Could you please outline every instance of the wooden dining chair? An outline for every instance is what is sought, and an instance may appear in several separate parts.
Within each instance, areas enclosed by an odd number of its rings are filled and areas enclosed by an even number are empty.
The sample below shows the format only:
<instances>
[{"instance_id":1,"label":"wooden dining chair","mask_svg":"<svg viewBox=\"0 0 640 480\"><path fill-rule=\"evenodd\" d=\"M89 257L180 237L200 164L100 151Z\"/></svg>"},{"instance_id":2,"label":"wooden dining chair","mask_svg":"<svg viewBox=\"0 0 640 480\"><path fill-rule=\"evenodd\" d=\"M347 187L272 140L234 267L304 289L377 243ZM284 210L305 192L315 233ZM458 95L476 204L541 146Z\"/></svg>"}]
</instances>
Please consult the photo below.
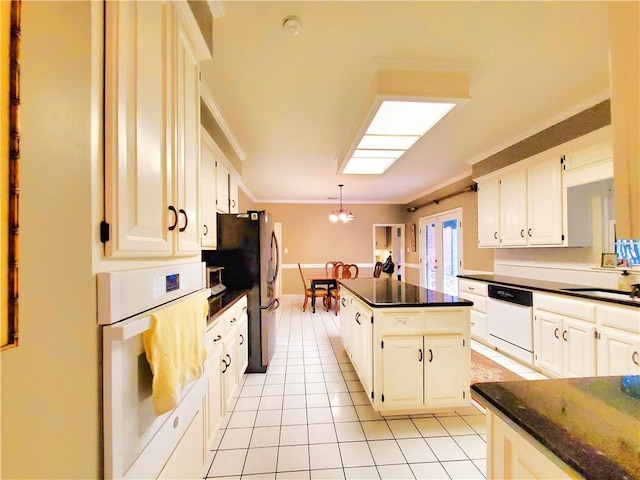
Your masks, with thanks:
<instances>
[{"instance_id":1,"label":"wooden dining chair","mask_svg":"<svg viewBox=\"0 0 640 480\"><path fill-rule=\"evenodd\" d=\"M381 274L383 265L383 263L379 261L377 262L376 262L374 267L373 276L375 278L379 278Z\"/></svg>"},{"instance_id":2,"label":"wooden dining chair","mask_svg":"<svg viewBox=\"0 0 640 480\"><path fill-rule=\"evenodd\" d=\"M344 264L336 266L336 278L342 279L346 279L357 278L359 274L359 267L355 264ZM335 302L333 307L335 315L339 314L338 313L340 300L340 290L338 285L336 288L329 289L327 303L327 308L331 310L331 305L332 301Z\"/></svg>"},{"instance_id":3,"label":"wooden dining chair","mask_svg":"<svg viewBox=\"0 0 640 480\"><path fill-rule=\"evenodd\" d=\"M330 276L335 277L336 275L336 270L339 265L343 265L343 262L339 261L330 261L325 264L325 272L328 278Z\"/></svg>"},{"instance_id":4,"label":"wooden dining chair","mask_svg":"<svg viewBox=\"0 0 640 480\"><path fill-rule=\"evenodd\" d=\"M298 263L298 266L305 294L303 306L303 312L306 310L309 300L314 294L312 289L305 278L300 263ZM315 291L315 298L323 298L323 304L325 308L325 311L328 311L328 293L326 288L322 287L316 287Z\"/></svg>"}]
</instances>

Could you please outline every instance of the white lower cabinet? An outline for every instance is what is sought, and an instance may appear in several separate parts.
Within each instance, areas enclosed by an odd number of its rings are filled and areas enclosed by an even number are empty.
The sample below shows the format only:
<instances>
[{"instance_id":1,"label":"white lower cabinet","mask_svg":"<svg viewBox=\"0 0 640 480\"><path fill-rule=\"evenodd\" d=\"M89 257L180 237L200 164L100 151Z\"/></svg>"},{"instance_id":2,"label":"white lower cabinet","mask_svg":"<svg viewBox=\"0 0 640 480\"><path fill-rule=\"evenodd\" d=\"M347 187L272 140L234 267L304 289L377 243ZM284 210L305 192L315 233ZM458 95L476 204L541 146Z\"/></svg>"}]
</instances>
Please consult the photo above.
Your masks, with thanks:
<instances>
[{"instance_id":1,"label":"white lower cabinet","mask_svg":"<svg viewBox=\"0 0 640 480\"><path fill-rule=\"evenodd\" d=\"M534 365L554 375L564 377L583 377L596 375L596 335L595 310L593 305L589 303L570 299L564 299L558 296L539 294L534 294Z\"/></svg>"},{"instance_id":2,"label":"white lower cabinet","mask_svg":"<svg viewBox=\"0 0 640 480\"><path fill-rule=\"evenodd\" d=\"M183 436L159 475L157 479L175 479L190 480L198 478L202 478L205 466L205 457L203 447L205 442L204 435L205 431L203 409L201 407L191 419L180 419L180 421L190 421L190 424Z\"/></svg>"},{"instance_id":3,"label":"white lower cabinet","mask_svg":"<svg viewBox=\"0 0 640 480\"><path fill-rule=\"evenodd\" d=\"M487 478L496 479L552 479L556 480L574 478L576 474L570 475L571 469L565 465L559 466L560 460L556 463L542 452L547 450L532 438L525 438L489 409L486 413L487 429Z\"/></svg>"},{"instance_id":4,"label":"white lower cabinet","mask_svg":"<svg viewBox=\"0 0 640 480\"><path fill-rule=\"evenodd\" d=\"M373 313L368 307L349 293L344 287L341 291L341 297L340 322L343 341L347 353L361 382L366 393L370 396L373 388L372 345L372 329Z\"/></svg>"},{"instance_id":5,"label":"white lower cabinet","mask_svg":"<svg viewBox=\"0 0 640 480\"><path fill-rule=\"evenodd\" d=\"M487 283L481 282L477 282L466 279L458 279L458 285L459 297L473 302L471 309L471 315L470 320L471 324L471 336L475 339L486 343L488 339L487 304L488 287Z\"/></svg>"},{"instance_id":6,"label":"white lower cabinet","mask_svg":"<svg viewBox=\"0 0 640 480\"><path fill-rule=\"evenodd\" d=\"M640 375L640 336L636 333L632 333L605 327L598 332L597 367L598 376L625 375Z\"/></svg>"},{"instance_id":7,"label":"white lower cabinet","mask_svg":"<svg viewBox=\"0 0 640 480\"><path fill-rule=\"evenodd\" d=\"M462 335L443 335L439 336L385 336L382 342L383 385L382 398L385 409L396 410L429 407L449 407L467 404L468 394L468 376L460 376L455 373L469 370L469 350Z\"/></svg>"}]
</instances>

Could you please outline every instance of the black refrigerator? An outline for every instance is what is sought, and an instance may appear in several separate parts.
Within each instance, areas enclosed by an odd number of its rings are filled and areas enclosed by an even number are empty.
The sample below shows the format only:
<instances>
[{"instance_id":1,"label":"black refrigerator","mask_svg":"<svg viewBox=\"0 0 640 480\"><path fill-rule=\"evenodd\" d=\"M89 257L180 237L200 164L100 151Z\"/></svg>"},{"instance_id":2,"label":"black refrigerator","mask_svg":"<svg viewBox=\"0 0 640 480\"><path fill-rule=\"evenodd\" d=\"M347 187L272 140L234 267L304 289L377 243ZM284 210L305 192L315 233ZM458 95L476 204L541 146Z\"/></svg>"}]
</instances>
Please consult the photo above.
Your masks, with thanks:
<instances>
[{"instance_id":1,"label":"black refrigerator","mask_svg":"<svg viewBox=\"0 0 640 480\"><path fill-rule=\"evenodd\" d=\"M249 211L241 214L217 214L217 250L203 251L203 259L209 267L213 265L224 267L222 279L227 289L248 289L248 331L249 341L248 350L249 356L247 373L265 373L275 346L276 312L280 302L275 296L275 284L279 269L279 251L271 217L267 211Z\"/></svg>"}]
</instances>

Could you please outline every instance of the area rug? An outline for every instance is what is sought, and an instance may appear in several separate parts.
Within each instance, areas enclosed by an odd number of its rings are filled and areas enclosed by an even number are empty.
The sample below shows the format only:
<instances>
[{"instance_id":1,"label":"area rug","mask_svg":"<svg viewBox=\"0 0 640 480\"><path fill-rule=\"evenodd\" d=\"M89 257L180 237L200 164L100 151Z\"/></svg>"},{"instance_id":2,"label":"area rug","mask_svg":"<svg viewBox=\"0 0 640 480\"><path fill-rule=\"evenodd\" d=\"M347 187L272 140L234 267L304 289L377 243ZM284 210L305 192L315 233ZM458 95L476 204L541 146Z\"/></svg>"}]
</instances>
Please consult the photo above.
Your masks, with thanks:
<instances>
[{"instance_id":1,"label":"area rug","mask_svg":"<svg viewBox=\"0 0 640 480\"><path fill-rule=\"evenodd\" d=\"M524 380L522 377L473 350L471 350L471 384L478 383L503 381Z\"/></svg>"}]
</instances>

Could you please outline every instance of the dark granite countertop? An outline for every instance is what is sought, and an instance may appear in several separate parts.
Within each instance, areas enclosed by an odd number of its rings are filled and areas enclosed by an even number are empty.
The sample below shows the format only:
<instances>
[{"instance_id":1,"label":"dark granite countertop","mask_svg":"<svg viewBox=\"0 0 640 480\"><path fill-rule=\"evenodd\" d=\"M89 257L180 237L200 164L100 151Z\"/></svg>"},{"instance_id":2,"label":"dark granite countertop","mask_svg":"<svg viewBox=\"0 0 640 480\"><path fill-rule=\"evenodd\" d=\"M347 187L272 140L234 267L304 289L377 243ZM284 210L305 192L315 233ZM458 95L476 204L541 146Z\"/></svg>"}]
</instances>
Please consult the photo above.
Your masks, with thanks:
<instances>
[{"instance_id":1,"label":"dark granite countertop","mask_svg":"<svg viewBox=\"0 0 640 480\"><path fill-rule=\"evenodd\" d=\"M640 479L640 375L632 376L619 376L483 383L477 383L471 386L474 397L484 406L505 416L586 479Z\"/></svg>"},{"instance_id":2,"label":"dark granite countertop","mask_svg":"<svg viewBox=\"0 0 640 480\"><path fill-rule=\"evenodd\" d=\"M208 298L209 302L209 316L207 322L207 327L214 323L218 316L225 312L227 310L234 304L244 295L248 293L248 289L227 289L222 292Z\"/></svg>"},{"instance_id":3,"label":"dark granite countertop","mask_svg":"<svg viewBox=\"0 0 640 480\"><path fill-rule=\"evenodd\" d=\"M640 308L640 299L615 299L591 295L585 292L573 291L567 291L563 289L574 288L595 289L598 287L541 280L486 274L479 275L467 274L460 274L458 278L473 280L489 283L518 287L525 289L534 290L576 297L587 299L637 307Z\"/></svg>"},{"instance_id":4,"label":"dark granite countertop","mask_svg":"<svg viewBox=\"0 0 640 480\"><path fill-rule=\"evenodd\" d=\"M472 306L473 302L461 298L392 279L386 278L358 278L338 281L342 285L367 304L373 308L396 307L430 307L453 306Z\"/></svg>"}]
</instances>

